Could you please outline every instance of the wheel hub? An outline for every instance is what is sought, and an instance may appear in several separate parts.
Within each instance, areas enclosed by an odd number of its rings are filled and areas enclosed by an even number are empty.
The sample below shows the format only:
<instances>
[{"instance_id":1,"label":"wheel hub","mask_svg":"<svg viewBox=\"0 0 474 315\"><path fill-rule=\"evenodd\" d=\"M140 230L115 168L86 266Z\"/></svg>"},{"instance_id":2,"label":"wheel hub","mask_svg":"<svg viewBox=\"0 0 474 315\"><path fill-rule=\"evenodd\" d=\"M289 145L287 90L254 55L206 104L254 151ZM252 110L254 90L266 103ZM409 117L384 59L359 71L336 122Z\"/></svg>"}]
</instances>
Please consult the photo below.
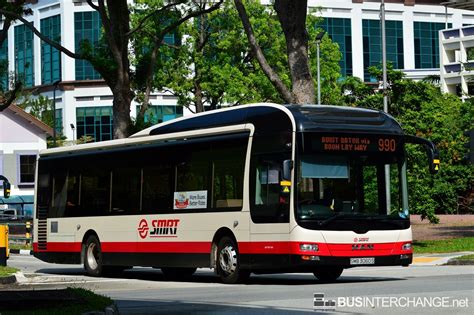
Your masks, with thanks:
<instances>
[{"instance_id":1,"label":"wheel hub","mask_svg":"<svg viewBox=\"0 0 474 315\"><path fill-rule=\"evenodd\" d=\"M219 262L221 269L225 272L229 274L234 273L237 267L237 254L235 250L232 246L226 246L220 251L219 258Z\"/></svg>"},{"instance_id":2,"label":"wheel hub","mask_svg":"<svg viewBox=\"0 0 474 315\"><path fill-rule=\"evenodd\" d=\"M98 252L96 244L92 243L88 246L86 254L87 256L87 262L90 268L94 270L97 269L98 265L97 258Z\"/></svg>"}]
</instances>

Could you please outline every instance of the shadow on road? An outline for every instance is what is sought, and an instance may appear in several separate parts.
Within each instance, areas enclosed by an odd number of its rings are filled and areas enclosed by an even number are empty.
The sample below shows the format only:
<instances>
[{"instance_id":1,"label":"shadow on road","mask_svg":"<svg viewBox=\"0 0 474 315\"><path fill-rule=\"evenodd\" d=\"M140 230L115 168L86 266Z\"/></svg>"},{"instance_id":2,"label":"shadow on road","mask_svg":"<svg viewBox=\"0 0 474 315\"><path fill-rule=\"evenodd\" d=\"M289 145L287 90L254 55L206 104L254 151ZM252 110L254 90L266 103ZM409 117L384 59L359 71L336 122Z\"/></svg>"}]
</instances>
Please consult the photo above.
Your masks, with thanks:
<instances>
[{"instance_id":1,"label":"shadow on road","mask_svg":"<svg viewBox=\"0 0 474 315\"><path fill-rule=\"evenodd\" d=\"M292 308L293 309L278 308L265 305L260 306L258 305L251 307L240 305L234 305L227 303L223 304L215 303L187 302L179 300L144 301L142 300L119 300L114 300L120 312L128 314L156 314L157 312L165 314L192 314L196 313L203 314L329 314L326 312L319 312L311 310L303 309L300 310Z\"/></svg>"},{"instance_id":2,"label":"shadow on road","mask_svg":"<svg viewBox=\"0 0 474 315\"><path fill-rule=\"evenodd\" d=\"M107 276L107 278L118 279L124 279L148 281L161 282L177 282L200 283L221 283L220 279L211 271L199 271L191 276L179 279L172 279L165 277L160 270L149 268L133 268L113 275ZM246 285L312 285L322 283L311 274L287 274L274 274L252 275L246 283ZM393 277L348 276L342 275L334 284L353 283L384 282L406 280L405 278ZM88 276L82 268L46 268L35 271L39 273L54 275L79 276Z\"/></svg>"}]
</instances>

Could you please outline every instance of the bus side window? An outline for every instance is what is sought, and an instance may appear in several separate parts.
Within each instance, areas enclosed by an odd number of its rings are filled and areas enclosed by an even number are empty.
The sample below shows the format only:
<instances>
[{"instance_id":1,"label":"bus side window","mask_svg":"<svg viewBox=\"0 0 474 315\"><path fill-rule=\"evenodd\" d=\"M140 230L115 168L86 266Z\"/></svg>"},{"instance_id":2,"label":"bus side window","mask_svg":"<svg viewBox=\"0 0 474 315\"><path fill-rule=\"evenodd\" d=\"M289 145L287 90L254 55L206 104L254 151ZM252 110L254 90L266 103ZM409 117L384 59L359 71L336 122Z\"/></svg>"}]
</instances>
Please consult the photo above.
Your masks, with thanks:
<instances>
[{"instance_id":1,"label":"bus side window","mask_svg":"<svg viewBox=\"0 0 474 315\"><path fill-rule=\"evenodd\" d=\"M82 174L81 183L81 216L97 216L104 215L109 211L110 201L110 178L111 174L108 170L95 168L86 171Z\"/></svg>"},{"instance_id":2,"label":"bus side window","mask_svg":"<svg viewBox=\"0 0 474 315\"><path fill-rule=\"evenodd\" d=\"M117 167L113 169L112 174L112 215L124 215L135 214L139 212L140 204L141 174L141 169L137 168Z\"/></svg>"},{"instance_id":3,"label":"bus side window","mask_svg":"<svg viewBox=\"0 0 474 315\"><path fill-rule=\"evenodd\" d=\"M213 144L212 153L212 169L213 179L212 188L213 194L212 198L213 204L213 208L218 211L222 211L228 209L241 209L243 205L243 196L245 157L248 141L247 137L242 139L233 139L223 142L218 142Z\"/></svg>"},{"instance_id":4,"label":"bus side window","mask_svg":"<svg viewBox=\"0 0 474 315\"><path fill-rule=\"evenodd\" d=\"M289 222L289 202L283 202L281 191L280 182L282 175L282 171L281 167L283 160L277 159L273 160L261 159L256 158L254 164L252 178L254 178L253 192L254 194L251 203L251 216L254 223L280 223Z\"/></svg>"},{"instance_id":5,"label":"bus side window","mask_svg":"<svg viewBox=\"0 0 474 315\"><path fill-rule=\"evenodd\" d=\"M170 163L165 163L157 165L145 166L143 169L143 182L142 213L165 213L172 210L172 200L173 198L172 187L174 183L174 170Z\"/></svg>"},{"instance_id":6,"label":"bus side window","mask_svg":"<svg viewBox=\"0 0 474 315\"><path fill-rule=\"evenodd\" d=\"M73 217L80 216L80 195L79 197L80 191L80 175L74 173L70 170L68 175L67 182L67 197L64 216L67 217Z\"/></svg>"},{"instance_id":7,"label":"bus side window","mask_svg":"<svg viewBox=\"0 0 474 315\"><path fill-rule=\"evenodd\" d=\"M51 206L49 213L49 217L56 218L63 217L64 215L67 196L67 172L59 170L54 173L53 178L53 196Z\"/></svg>"}]
</instances>

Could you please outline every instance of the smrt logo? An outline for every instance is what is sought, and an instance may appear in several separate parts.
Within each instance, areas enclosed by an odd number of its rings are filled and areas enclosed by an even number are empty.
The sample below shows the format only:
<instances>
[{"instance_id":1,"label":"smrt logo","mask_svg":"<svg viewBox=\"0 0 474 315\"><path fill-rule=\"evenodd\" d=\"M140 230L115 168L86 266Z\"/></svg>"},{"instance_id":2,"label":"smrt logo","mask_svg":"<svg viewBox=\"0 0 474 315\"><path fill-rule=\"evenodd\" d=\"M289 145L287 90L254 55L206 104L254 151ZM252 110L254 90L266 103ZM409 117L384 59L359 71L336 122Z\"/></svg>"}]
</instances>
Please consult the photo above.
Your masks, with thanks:
<instances>
[{"instance_id":1,"label":"smrt logo","mask_svg":"<svg viewBox=\"0 0 474 315\"><path fill-rule=\"evenodd\" d=\"M178 225L180 220L178 219L166 219L164 220L152 220L152 225L153 229L150 233L150 237L177 237L177 233Z\"/></svg>"},{"instance_id":2,"label":"smrt logo","mask_svg":"<svg viewBox=\"0 0 474 315\"><path fill-rule=\"evenodd\" d=\"M368 242L369 240L369 238L367 237L355 237L354 240L354 242Z\"/></svg>"},{"instance_id":3,"label":"smrt logo","mask_svg":"<svg viewBox=\"0 0 474 315\"><path fill-rule=\"evenodd\" d=\"M141 238L143 239L147 237L149 229L147 221L144 219L142 219L139 224L138 231Z\"/></svg>"},{"instance_id":4,"label":"smrt logo","mask_svg":"<svg viewBox=\"0 0 474 315\"><path fill-rule=\"evenodd\" d=\"M178 227L180 220L178 219L161 219L151 220L151 228L149 228L148 223L146 219L142 219L139 224L138 231L141 238L144 239L148 236L148 232L150 231L150 238L169 237L177 237Z\"/></svg>"}]
</instances>

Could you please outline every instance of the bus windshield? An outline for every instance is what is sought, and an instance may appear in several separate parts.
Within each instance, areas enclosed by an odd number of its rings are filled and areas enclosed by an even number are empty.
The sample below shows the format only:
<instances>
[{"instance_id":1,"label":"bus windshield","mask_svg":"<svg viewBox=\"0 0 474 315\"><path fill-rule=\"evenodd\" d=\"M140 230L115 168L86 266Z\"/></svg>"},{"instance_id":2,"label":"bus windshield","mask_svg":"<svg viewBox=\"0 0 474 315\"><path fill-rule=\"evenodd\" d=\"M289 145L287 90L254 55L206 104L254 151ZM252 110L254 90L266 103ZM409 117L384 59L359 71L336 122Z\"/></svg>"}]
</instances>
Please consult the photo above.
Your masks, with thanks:
<instances>
[{"instance_id":1,"label":"bus windshield","mask_svg":"<svg viewBox=\"0 0 474 315\"><path fill-rule=\"evenodd\" d=\"M341 217L348 218L352 217L363 218L390 218L405 219L408 215L408 209L402 209L403 202L401 176L403 161L403 156L398 157L394 156L382 159L368 155L350 155L336 154L332 155L322 154L305 154L300 157L297 167L298 176L297 197L297 219L302 220L326 220L332 217ZM391 184L390 191L391 202L390 211L387 211L385 180L385 163L390 165Z\"/></svg>"}]
</instances>

